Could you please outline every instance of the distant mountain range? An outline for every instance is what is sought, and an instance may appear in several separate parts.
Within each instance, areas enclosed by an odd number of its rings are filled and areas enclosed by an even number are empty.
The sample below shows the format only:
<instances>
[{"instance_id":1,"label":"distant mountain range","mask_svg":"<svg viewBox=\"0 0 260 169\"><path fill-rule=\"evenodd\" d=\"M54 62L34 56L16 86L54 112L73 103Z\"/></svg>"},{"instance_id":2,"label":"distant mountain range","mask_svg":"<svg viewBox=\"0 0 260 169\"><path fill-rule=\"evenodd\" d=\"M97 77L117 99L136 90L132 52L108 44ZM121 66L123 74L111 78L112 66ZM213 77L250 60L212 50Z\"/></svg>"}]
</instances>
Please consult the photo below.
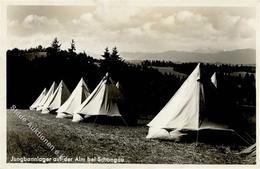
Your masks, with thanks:
<instances>
[{"instance_id":1,"label":"distant mountain range","mask_svg":"<svg viewBox=\"0 0 260 169\"><path fill-rule=\"evenodd\" d=\"M121 52L120 55L127 61L149 60L162 60L176 62L184 62L182 63L191 62L195 62L212 63L216 63L237 64L241 64L252 65L256 64L256 50L254 49L236 49L238 50L227 51L223 51L211 53L197 52L174 51L169 51L157 53L153 53L135 52L136 53L128 52Z\"/></svg>"}]
</instances>

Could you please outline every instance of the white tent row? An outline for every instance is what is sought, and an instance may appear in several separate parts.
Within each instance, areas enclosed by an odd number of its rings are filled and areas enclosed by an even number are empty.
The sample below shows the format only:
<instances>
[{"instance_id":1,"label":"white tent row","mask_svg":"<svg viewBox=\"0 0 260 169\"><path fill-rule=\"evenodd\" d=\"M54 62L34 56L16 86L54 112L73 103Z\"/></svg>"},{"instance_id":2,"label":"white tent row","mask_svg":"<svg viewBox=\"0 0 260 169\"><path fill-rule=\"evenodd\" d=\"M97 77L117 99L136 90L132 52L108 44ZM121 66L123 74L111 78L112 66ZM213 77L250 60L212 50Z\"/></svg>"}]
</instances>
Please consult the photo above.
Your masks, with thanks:
<instances>
[{"instance_id":1,"label":"white tent row","mask_svg":"<svg viewBox=\"0 0 260 169\"><path fill-rule=\"evenodd\" d=\"M81 79L76 87L71 94L62 80L57 88L55 82L51 86L49 91L44 97L39 105L38 104L37 110L41 110L42 113L45 114L49 113L51 111L56 110L57 114L56 118L73 117L73 122L78 122L88 117L93 116L97 116L101 115L113 117L122 117L119 111L117 103L120 97L121 97L120 92L118 88L120 83L117 83L117 87L107 73L96 87L91 94L90 91L82 77Z\"/></svg>"},{"instance_id":2,"label":"white tent row","mask_svg":"<svg viewBox=\"0 0 260 169\"><path fill-rule=\"evenodd\" d=\"M62 79L60 83L59 84L59 85L55 91L46 101L42 107L42 114L46 114L53 110L57 110L68 98L70 96L70 92L67 87L63 81Z\"/></svg>"},{"instance_id":3,"label":"white tent row","mask_svg":"<svg viewBox=\"0 0 260 169\"><path fill-rule=\"evenodd\" d=\"M50 88L47 93L41 101L41 103L40 101L36 109L38 111L42 110L43 106L46 102L53 94L55 91L57 86L55 82L53 82Z\"/></svg>"},{"instance_id":4,"label":"white tent row","mask_svg":"<svg viewBox=\"0 0 260 169\"><path fill-rule=\"evenodd\" d=\"M35 110L38 106L39 104L43 99L46 95L48 91L45 87L44 89L38 97L30 107L30 110Z\"/></svg>"},{"instance_id":5,"label":"white tent row","mask_svg":"<svg viewBox=\"0 0 260 169\"><path fill-rule=\"evenodd\" d=\"M38 111L42 111L42 113L48 113L48 112L59 108L67 99L70 94L70 93L63 81L62 80L57 88L57 86L55 82L53 82L50 88L47 93L47 89L44 89L40 95L30 107L31 110L35 109Z\"/></svg>"}]
</instances>

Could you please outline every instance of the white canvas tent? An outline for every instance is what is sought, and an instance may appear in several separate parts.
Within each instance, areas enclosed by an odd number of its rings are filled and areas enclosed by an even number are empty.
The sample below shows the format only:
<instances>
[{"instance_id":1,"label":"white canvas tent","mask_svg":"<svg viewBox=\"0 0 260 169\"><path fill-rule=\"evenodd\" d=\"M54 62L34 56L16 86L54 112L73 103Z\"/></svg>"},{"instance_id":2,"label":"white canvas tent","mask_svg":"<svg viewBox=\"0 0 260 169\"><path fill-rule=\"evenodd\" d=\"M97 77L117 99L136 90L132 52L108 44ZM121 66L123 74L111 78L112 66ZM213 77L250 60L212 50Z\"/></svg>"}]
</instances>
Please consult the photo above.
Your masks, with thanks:
<instances>
[{"instance_id":1,"label":"white canvas tent","mask_svg":"<svg viewBox=\"0 0 260 169\"><path fill-rule=\"evenodd\" d=\"M119 91L110 79L108 74L106 74L106 75L100 82L94 90L89 96L80 106L74 113L73 116L73 122L78 122L84 119L85 118L92 116L105 115L103 116L117 117L115 116L121 117L121 115L119 111L117 103L119 95Z\"/></svg>"},{"instance_id":2,"label":"white canvas tent","mask_svg":"<svg viewBox=\"0 0 260 169\"><path fill-rule=\"evenodd\" d=\"M43 106L46 102L52 95L55 91L57 86L55 82L53 82L50 88L45 96L38 105L36 109L38 111L42 110Z\"/></svg>"},{"instance_id":3,"label":"white canvas tent","mask_svg":"<svg viewBox=\"0 0 260 169\"><path fill-rule=\"evenodd\" d=\"M67 88L64 82L63 81L62 79L61 82L60 81L59 85L51 97L50 96L48 100L47 100L43 106L42 110L42 114L46 114L53 110L55 110L59 108L68 98L70 96L70 92Z\"/></svg>"},{"instance_id":4,"label":"white canvas tent","mask_svg":"<svg viewBox=\"0 0 260 169\"><path fill-rule=\"evenodd\" d=\"M146 138L151 138L166 139L178 141L182 136L188 134L181 131L195 131L197 134L202 131L212 131L232 133L232 135L237 135L233 129L230 129L228 125L221 122L225 117L221 117L222 119L218 121L211 117L216 117L219 115L214 112L214 116L205 110L205 91L206 93L205 86L202 82L201 76L200 65L199 63L194 70L170 100L165 106L154 118L148 125L150 129ZM198 134L197 137L198 140Z\"/></svg>"},{"instance_id":5,"label":"white canvas tent","mask_svg":"<svg viewBox=\"0 0 260 169\"><path fill-rule=\"evenodd\" d=\"M213 83L216 88L217 88L217 81L216 72L212 75L211 80L212 84Z\"/></svg>"},{"instance_id":6,"label":"white canvas tent","mask_svg":"<svg viewBox=\"0 0 260 169\"><path fill-rule=\"evenodd\" d=\"M34 110L38 107L39 103L40 103L47 93L48 92L46 88L44 88L44 89L38 97L30 107L30 110Z\"/></svg>"},{"instance_id":7,"label":"white canvas tent","mask_svg":"<svg viewBox=\"0 0 260 169\"><path fill-rule=\"evenodd\" d=\"M65 103L56 111L57 113L56 119L57 118L72 117L74 112L83 102L90 94L90 91L83 79L82 77L81 79L72 93Z\"/></svg>"}]
</instances>

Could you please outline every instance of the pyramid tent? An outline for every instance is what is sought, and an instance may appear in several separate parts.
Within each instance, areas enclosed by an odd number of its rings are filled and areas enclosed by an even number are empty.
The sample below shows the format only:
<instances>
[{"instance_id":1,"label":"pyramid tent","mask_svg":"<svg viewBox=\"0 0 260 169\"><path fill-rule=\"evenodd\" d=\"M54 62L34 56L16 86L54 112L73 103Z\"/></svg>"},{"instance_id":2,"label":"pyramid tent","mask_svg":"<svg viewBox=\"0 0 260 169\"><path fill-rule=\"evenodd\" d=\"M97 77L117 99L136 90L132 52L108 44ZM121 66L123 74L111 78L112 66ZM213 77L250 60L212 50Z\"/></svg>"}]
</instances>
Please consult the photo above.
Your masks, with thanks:
<instances>
[{"instance_id":1,"label":"pyramid tent","mask_svg":"<svg viewBox=\"0 0 260 169\"><path fill-rule=\"evenodd\" d=\"M57 86L55 82L53 82L50 88L45 96L41 101L41 103L40 101L36 109L37 111L42 110L43 106L46 102L52 95L55 91Z\"/></svg>"},{"instance_id":2,"label":"pyramid tent","mask_svg":"<svg viewBox=\"0 0 260 169\"><path fill-rule=\"evenodd\" d=\"M90 94L90 91L83 79L82 77L81 79L72 93L65 103L56 111L57 113L57 118L72 117L74 112L83 102Z\"/></svg>"},{"instance_id":3,"label":"pyramid tent","mask_svg":"<svg viewBox=\"0 0 260 169\"><path fill-rule=\"evenodd\" d=\"M85 118L92 116L104 115L105 116L115 117L116 116L121 117L121 115L118 108L117 102L119 98L119 91L113 83L109 77L108 72L106 75L100 82L94 90L89 96L80 106L74 113L72 122L78 122L84 119Z\"/></svg>"},{"instance_id":4,"label":"pyramid tent","mask_svg":"<svg viewBox=\"0 0 260 169\"><path fill-rule=\"evenodd\" d=\"M211 80L212 84L213 83L216 88L217 88L217 81L216 72L212 75Z\"/></svg>"},{"instance_id":5,"label":"pyramid tent","mask_svg":"<svg viewBox=\"0 0 260 169\"><path fill-rule=\"evenodd\" d=\"M155 117L148 125L150 129L146 138L154 138L163 139L178 140L185 135L189 135L182 131L194 131L197 133L204 131L205 133L209 131L222 132L226 135L230 135L231 132L234 138L237 133L232 129L228 125L225 120L225 115L215 107L212 107L212 105L216 105L215 100L212 103L205 99L212 95L212 93L209 93L210 89L215 87L211 87L213 84L210 82L206 83L206 79L201 77L200 65L199 63L194 70L170 100L165 106ZM212 104L210 109L206 106L206 102ZM211 110L206 110L208 108Z\"/></svg>"},{"instance_id":6,"label":"pyramid tent","mask_svg":"<svg viewBox=\"0 0 260 169\"><path fill-rule=\"evenodd\" d=\"M59 85L51 97L48 98L48 99L43 106L42 110L42 114L46 114L53 110L55 110L59 108L68 98L70 96L70 92L67 88L64 82L61 79L61 83L60 81Z\"/></svg>"},{"instance_id":7,"label":"pyramid tent","mask_svg":"<svg viewBox=\"0 0 260 169\"><path fill-rule=\"evenodd\" d=\"M35 110L41 101L45 96L47 93L48 92L46 88L44 88L44 89L38 97L30 107L30 110Z\"/></svg>"}]
</instances>

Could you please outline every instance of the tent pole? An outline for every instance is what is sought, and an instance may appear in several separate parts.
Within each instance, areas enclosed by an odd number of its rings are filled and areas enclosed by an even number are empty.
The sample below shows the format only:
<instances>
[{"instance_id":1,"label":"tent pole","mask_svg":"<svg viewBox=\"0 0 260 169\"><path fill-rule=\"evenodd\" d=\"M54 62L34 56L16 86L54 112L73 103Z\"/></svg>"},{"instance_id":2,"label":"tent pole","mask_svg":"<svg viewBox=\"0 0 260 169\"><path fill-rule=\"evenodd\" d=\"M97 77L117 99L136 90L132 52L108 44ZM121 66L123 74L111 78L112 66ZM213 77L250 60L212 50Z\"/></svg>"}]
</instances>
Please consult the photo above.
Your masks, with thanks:
<instances>
[{"instance_id":1,"label":"tent pole","mask_svg":"<svg viewBox=\"0 0 260 169\"><path fill-rule=\"evenodd\" d=\"M197 130L196 139L196 148L198 144L198 142L199 130Z\"/></svg>"},{"instance_id":2,"label":"tent pole","mask_svg":"<svg viewBox=\"0 0 260 169\"><path fill-rule=\"evenodd\" d=\"M237 136L243 140L243 141L249 145L251 144L246 140L240 135L239 134L239 133L235 132L237 131L234 131L237 135Z\"/></svg>"},{"instance_id":3,"label":"tent pole","mask_svg":"<svg viewBox=\"0 0 260 169\"><path fill-rule=\"evenodd\" d=\"M122 116L120 116L125 125L128 127L128 125Z\"/></svg>"},{"instance_id":4,"label":"tent pole","mask_svg":"<svg viewBox=\"0 0 260 169\"><path fill-rule=\"evenodd\" d=\"M94 127L96 125L96 121L98 117L99 116L96 116L94 122Z\"/></svg>"}]
</instances>

